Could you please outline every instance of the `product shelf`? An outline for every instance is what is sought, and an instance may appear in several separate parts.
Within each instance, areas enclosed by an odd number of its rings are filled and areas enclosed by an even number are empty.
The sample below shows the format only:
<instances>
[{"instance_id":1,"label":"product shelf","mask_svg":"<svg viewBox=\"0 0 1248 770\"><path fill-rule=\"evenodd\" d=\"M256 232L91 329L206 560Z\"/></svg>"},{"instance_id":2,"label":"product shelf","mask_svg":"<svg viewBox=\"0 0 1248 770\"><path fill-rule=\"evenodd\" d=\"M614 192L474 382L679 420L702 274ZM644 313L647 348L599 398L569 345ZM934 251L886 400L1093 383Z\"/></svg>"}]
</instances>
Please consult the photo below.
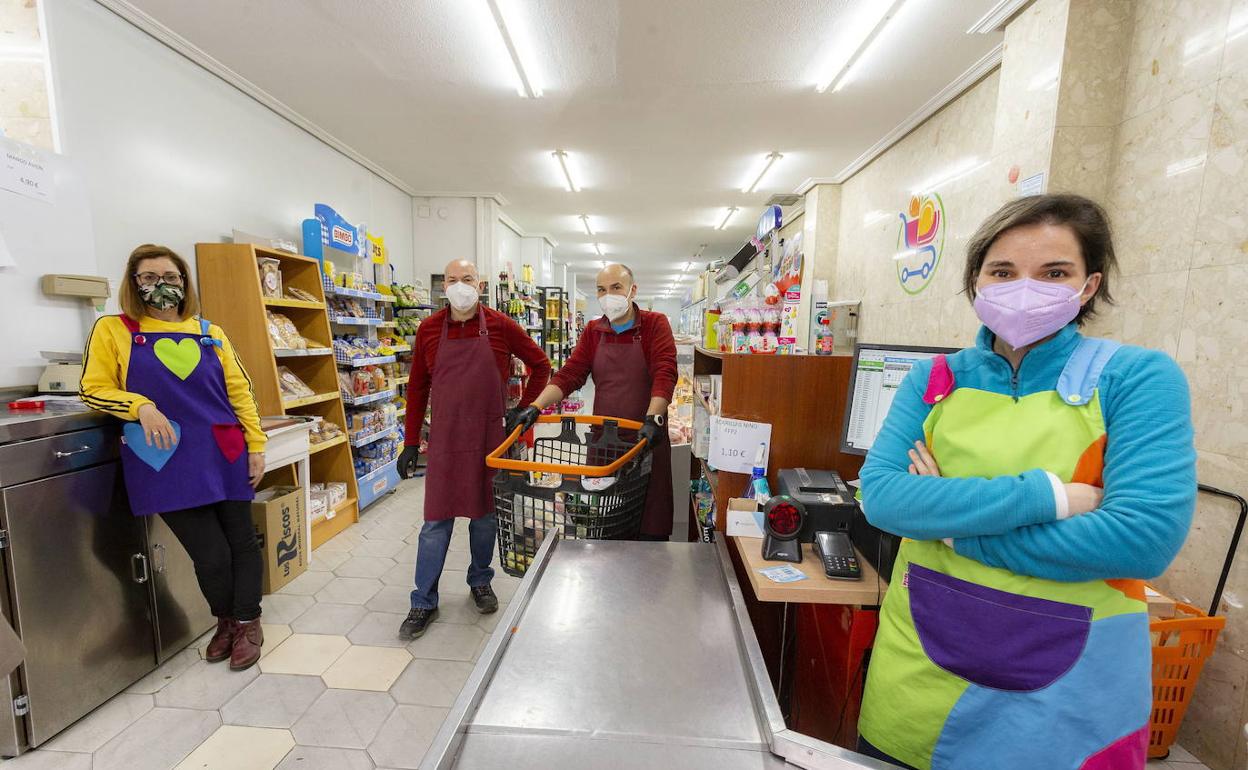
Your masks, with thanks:
<instances>
[{"instance_id":1,"label":"product shelf","mask_svg":"<svg viewBox=\"0 0 1248 770\"><path fill-rule=\"evenodd\" d=\"M372 365L376 365L397 362L396 355L389 355L387 356L379 356L375 357L351 359L350 363L339 365L345 368L357 368Z\"/></svg>"},{"instance_id":2,"label":"product shelf","mask_svg":"<svg viewBox=\"0 0 1248 770\"><path fill-rule=\"evenodd\" d=\"M325 308L325 303L283 298L274 298L266 297L262 300L266 306L273 307L301 309L319 310L323 311Z\"/></svg>"},{"instance_id":3,"label":"product shelf","mask_svg":"<svg viewBox=\"0 0 1248 770\"><path fill-rule=\"evenodd\" d=\"M333 348L320 347L319 348L297 349L273 349L273 356L280 358L288 358L333 355Z\"/></svg>"},{"instance_id":4,"label":"product shelf","mask_svg":"<svg viewBox=\"0 0 1248 770\"><path fill-rule=\"evenodd\" d=\"M406 314L412 312L437 310L433 305L417 305L415 306L396 307L395 312L399 314Z\"/></svg>"},{"instance_id":5,"label":"product shelf","mask_svg":"<svg viewBox=\"0 0 1248 770\"><path fill-rule=\"evenodd\" d=\"M396 393L392 390L384 390L376 393L344 399L345 404L349 407L355 407L392 399Z\"/></svg>"},{"instance_id":6,"label":"product shelf","mask_svg":"<svg viewBox=\"0 0 1248 770\"><path fill-rule=\"evenodd\" d=\"M347 443L347 439L345 435L341 435L331 440L311 445L308 454L313 455L331 448L337 446Z\"/></svg>"},{"instance_id":7,"label":"product shelf","mask_svg":"<svg viewBox=\"0 0 1248 770\"><path fill-rule=\"evenodd\" d=\"M335 316L330 319L332 323L340 325L379 326L383 321L379 318L358 317L350 316Z\"/></svg>"},{"instance_id":8,"label":"product shelf","mask_svg":"<svg viewBox=\"0 0 1248 770\"><path fill-rule=\"evenodd\" d=\"M410 376L402 376L394 379L390 381L392 389L398 386L408 384L410 380Z\"/></svg>"},{"instance_id":9,"label":"product shelf","mask_svg":"<svg viewBox=\"0 0 1248 770\"><path fill-rule=\"evenodd\" d=\"M339 393L331 392L298 399L284 400L282 402L283 407L287 409L297 408L332 401L339 397Z\"/></svg>"},{"instance_id":10,"label":"product shelf","mask_svg":"<svg viewBox=\"0 0 1248 770\"><path fill-rule=\"evenodd\" d=\"M369 445L385 437L394 433L396 426L392 425L363 437L351 440L352 446L357 448Z\"/></svg>"},{"instance_id":11,"label":"product shelf","mask_svg":"<svg viewBox=\"0 0 1248 770\"><path fill-rule=\"evenodd\" d=\"M331 291L327 292L340 296L344 296L380 302L395 302L396 300L393 296L380 293L348 288L335 285Z\"/></svg>"}]
</instances>

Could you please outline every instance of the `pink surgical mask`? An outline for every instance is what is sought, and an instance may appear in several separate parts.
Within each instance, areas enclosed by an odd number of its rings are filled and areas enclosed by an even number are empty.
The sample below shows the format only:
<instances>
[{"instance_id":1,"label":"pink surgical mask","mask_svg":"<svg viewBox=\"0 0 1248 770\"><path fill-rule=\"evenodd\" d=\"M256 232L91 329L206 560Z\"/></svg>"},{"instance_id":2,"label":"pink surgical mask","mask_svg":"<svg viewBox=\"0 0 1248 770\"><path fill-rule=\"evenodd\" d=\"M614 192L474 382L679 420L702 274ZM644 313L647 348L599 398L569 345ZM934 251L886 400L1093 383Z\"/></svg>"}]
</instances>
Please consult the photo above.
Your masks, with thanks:
<instances>
[{"instance_id":1,"label":"pink surgical mask","mask_svg":"<svg viewBox=\"0 0 1248 770\"><path fill-rule=\"evenodd\" d=\"M1054 334L1075 319L1082 305L1081 298L1088 281L1078 290L1066 284L1038 281L1028 277L1013 281L990 284L979 288L973 304L977 316L990 330L1015 350Z\"/></svg>"}]
</instances>

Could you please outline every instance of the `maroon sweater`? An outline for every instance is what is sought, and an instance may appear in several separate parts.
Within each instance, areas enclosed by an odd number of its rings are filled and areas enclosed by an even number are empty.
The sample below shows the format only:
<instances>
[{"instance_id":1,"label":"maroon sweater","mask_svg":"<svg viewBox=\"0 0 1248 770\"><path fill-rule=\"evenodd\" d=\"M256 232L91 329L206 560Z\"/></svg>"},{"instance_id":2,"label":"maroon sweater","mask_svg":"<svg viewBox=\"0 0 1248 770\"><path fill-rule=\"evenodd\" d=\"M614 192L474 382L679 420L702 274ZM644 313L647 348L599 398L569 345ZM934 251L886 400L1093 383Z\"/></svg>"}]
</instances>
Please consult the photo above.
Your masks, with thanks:
<instances>
[{"instance_id":1,"label":"maroon sweater","mask_svg":"<svg viewBox=\"0 0 1248 770\"><path fill-rule=\"evenodd\" d=\"M492 309L479 306L478 312L484 311L489 342L493 351L498 369L501 383L505 384L510 376L510 360L513 355L529 367L530 375L519 406L527 406L536 398L548 383L551 369L550 363L543 351L518 323L504 314ZM406 430L405 443L412 446L419 445L421 427L428 403L432 378L444 320L449 318L450 309L443 309L432 314L420 324L415 340L407 396ZM448 339L459 339L478 335L479 316L475 313L467 322L449 321Z\"/></svg>"},{"instance_id":2,"label":"maroon sweater","mask_svg":"<svg viewBox=\"0 0 1248 770\"><path fill-rule=\"evenodd\" d=\"M651 380L650 398L658 397L671 401L678 376L676 347L670 324L665 314L640 310L634 303L635 321L633 327L619 334L614 331L608 319L604 316L589 322L582 336L565 365L556 374L550 381L567 395L583 386L590 374L594 358L599 344L632 344L634 329L640 329L642 346Z\"/></svg>"}]
</instances>

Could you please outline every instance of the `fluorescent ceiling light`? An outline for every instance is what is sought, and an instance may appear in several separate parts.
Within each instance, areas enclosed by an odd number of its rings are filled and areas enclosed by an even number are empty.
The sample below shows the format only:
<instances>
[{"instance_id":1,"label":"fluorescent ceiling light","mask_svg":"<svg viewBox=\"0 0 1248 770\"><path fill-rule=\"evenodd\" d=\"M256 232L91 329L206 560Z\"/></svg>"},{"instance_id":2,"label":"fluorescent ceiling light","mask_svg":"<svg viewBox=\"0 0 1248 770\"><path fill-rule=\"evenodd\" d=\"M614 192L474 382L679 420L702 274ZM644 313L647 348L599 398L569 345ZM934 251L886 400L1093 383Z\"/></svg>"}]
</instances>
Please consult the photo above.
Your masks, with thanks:
<instances>
[{"instance_id":1,"label":"fluorescent ceiling light","mask_svg":"<svg viewBox=\"0 0 1248 770\"><path fill-rule=\"evenodd\" d=\"M588 215L583 214L579 216L583 224L586 233L592 238L596 236L592 229L590 224Z\"/></svg>"},{"instance_id":2,"label":"fluorescent ceiling light","mask_svg":"<svg viewBox=\"0 0 1248 770\"><path fill-rule=\"evenodd\" d=\"M537 98L543 95L540 86L530 77L533 67L525 68L516 39L509 28L500 8L499 0L485 0L490 10L514 67L519 81L518 88L518 94L523 97ZM525 56L531 60L532 56Z\"/></svg>"},{"instance_id":3,"label":"fluorescent ceiling light","mask_svg":"<svg viewBox=\"0 0 1248 770\"><path fill-rule=\"evenodd\" d=\"M570 172L567 160L568 156L566 152L562 150L556 150L551 154L557 161L559 165L566 183L566 189L571 192L579 192L579 189L574 182Z\"/></svg>"},{"instance_id":4,"label":"fluorescent ceiling light","mask_svg":"<svg viewBox=\"0 0 1248 770\"><path fill-rule=\"evenodd\" d=\"M728 208L722 222L715 228L718 230L725 230L730 220L737 211L739 210L738 207L733 206Z\"/></svg>"},{"instance_id":5,"label":"fluorescent ceiling light","mask_svg":"<svg viewBox=\"0 0 1248 770\"><path fill-rule=\"evenodd\" d=\"M783 157L781 153L772 151L764 159L763 164L757 175L754 177L753 182L742 188L742 192L748 194L754 192L766 174L771 168L775 162Z\"/></svg>"},{"instance_id":6,"label":"fluorescent ceiling light","mask_svg":"<svg viewBox=\"0 0 1248 770\"><path fill-rule=\"evenodd\" d=\"M1206 154L1203 153L1197 156L1181 160L1168 164L1166 168L1166 176L1171 177L1186 173L1203 167L1206 160Z\"/></svg>"},{"instance_id":7,"label":"fluorescent ceiling light","mask_svg":"<svg viewBox=\"0 0 1248 770\"><path fill-rule=\"evenodd\" d=\"M882 0L877 0L864 6L875 12L874 18L868 16L860 18L863 34L849 56L837 66L829 67L827 75L816 84L816 92L823 93L829 90L836 92L844 86L851 71L887 25L889 21L897 15L906 0L893 0L889 3Z\"/></svg>"},{"instance_id":8,"label":"fluorescent ceiling light","mask_svg":"<svg viewBox=\"0 0 1248 770\"><path fill-rule=\"evenodd\" d=\"M939 175L926 179L912 190L912 194L930 193L938 188L965 177L987 166L989 161L981 161L976 157L969 157L951 167Z\"/></svg>"},{"instance_id":9,"label":"fluorescent ceiling light","mask_svg":"<svg viewBox=\"0 0 1248 770\"><path fill-rule=\"evenodd\" d=\"M985 15L978 20L967 30L967 34L985 34L1001 30L1007 21L1017 13L1029 0L999 0Z\"/></svg>"}]
</instances>

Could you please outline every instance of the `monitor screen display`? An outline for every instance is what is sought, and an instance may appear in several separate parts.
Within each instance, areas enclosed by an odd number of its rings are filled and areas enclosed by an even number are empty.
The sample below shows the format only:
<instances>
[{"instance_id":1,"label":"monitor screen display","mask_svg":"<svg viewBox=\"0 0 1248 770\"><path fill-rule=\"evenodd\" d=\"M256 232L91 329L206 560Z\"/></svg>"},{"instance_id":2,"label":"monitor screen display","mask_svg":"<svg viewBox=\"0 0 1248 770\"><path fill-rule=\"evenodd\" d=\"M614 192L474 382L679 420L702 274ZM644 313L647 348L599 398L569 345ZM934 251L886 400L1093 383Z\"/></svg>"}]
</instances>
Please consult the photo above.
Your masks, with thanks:
<instances>
[{"instance_id":1,"label":"monitor screen display","mask_svg":"<svg viewBox=\"0 0 1248 770\"><path fill-rule=\"evenodd\" d=\"M860 344L855 347L850 393L848 398L841 443L841 452L865 455L872 446L903 380L916 363L943 354L953 354L957 349L876 344Z\"/></svg>"}]
</instances>

